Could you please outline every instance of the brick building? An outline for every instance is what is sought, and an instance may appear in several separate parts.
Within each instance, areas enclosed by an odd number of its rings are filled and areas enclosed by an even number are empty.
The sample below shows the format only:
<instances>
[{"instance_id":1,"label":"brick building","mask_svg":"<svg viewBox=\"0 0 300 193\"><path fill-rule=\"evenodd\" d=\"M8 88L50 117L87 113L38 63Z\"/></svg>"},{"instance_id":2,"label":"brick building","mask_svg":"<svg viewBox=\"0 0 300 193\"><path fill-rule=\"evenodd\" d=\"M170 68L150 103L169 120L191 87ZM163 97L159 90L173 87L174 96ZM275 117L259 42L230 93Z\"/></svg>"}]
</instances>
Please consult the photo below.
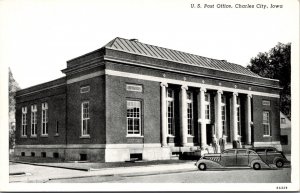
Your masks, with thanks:
<instances>
[{"instance_id":1,"label":"brick building","mask_svg":"<svg viewBox=\"0 0 300 193\"><path fill-rule=\"evenodd\" d=\"M119 38L115 38L102 48L89 53L67 61L67 68L62 70L65 77L18 91L17 95L16 120L16 154L23 156L35 156L60 157L69 160L95 160L108 162L123 161L136 157L148 160L170 159L173 154L196 149L204 149L211 144L212 138L225 138L227 142L227 147L232 147L233 141L239 144L259 146L268 145L281 149L280 140L279 87L278 80L263 78L243 67L226 61L213 59L155 46L142 43L135 39L130 40Z\"/></svg>"}]
</instances>

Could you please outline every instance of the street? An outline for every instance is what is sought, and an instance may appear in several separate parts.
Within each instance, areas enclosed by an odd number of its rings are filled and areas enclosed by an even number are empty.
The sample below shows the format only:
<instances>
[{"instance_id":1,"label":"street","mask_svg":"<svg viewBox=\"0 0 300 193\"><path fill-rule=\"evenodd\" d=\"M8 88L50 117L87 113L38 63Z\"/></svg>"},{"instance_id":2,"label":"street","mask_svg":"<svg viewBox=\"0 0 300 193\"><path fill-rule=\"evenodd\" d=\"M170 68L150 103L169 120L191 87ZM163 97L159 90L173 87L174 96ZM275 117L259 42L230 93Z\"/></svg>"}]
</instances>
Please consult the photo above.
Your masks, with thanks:
<instances>
[{"instance_id":1,"label":"street","mask_svg":"<svg viewBox=\"0 0 300 193\"><path fill-rule=\"evenodd\" d=\"M186 164L176 165L170 166L168 170L162 170L168 166L135 167L125 168L118 168L104 169L97 171L82 171L50 167L21 164L12 164L10 167L10 173L16 173L21 170L28 174L26 175L10 175L10 182L29 182L33 183L37 182L50 183L99 183L103 182L108 183L248 183L282 183L291 181L291 168L261 170L245 169L231 169L215 170L199 171L191 162Z\"/></svg>"},{"instance_id":2,"label":"street","mask_svg":"<svg viewBox=\"0 0 300 193\"><path fill-rule=\"evenodd\" d=\"M46 183L56 183L60 182L67 183L82 183L80 182L91 183L103 182L110 183L247 183L245 182L254 183L267 183L290 182L290 168L286 168L278 170L263 170L259 171L251 170L238 170L216 171L193 171L173 173L168 174L148 175L127 175L105 176L97 176L91 177L70 179L54 180L49 181Z\"/></svg>"}]
</instances>

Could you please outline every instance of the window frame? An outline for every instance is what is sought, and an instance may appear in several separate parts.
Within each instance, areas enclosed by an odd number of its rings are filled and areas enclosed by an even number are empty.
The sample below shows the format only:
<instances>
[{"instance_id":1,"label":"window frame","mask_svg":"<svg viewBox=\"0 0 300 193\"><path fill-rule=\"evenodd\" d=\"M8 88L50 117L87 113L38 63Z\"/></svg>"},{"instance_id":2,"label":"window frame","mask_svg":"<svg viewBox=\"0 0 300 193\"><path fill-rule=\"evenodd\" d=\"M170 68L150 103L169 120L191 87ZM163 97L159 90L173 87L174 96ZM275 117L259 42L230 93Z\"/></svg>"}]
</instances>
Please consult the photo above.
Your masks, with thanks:
<instances>
[{"instance_id":1,"label":"window frame","mask_svg":"<svg viewBox=\"0 0 300 193\"><path fill-rule=\"evenodd\" d=\"M210 93L205 93L204 96L204 100L205 116L205 120L207 124L210 124L211 120L211 100ZM206 96L208 100L206 102ZM208 119L207 117L208 114Z\"/></svg>"},{"instance_id":2,"label":"window frame","mask_svg":"<svg viewBox=\"0 0 300 193\"><path fill-rule=\"evenodd\" d=\"M83 101L81 104L81 137L90 137L89 129L90 125L90 102L88 101ZM88 117L84 117L84 105L87 104L88 104L88 109L87 114L88 112ZM84 120L85 122L86 120L87 124L85 124L87 126L86 131L86 133L84 133Z\"/></svg>"},{"instance_id":3,"label":"window frame","mask_svg":"<svg viewBox=\"0 0 300 193\"><path fill-rule=\"evenodd\" d=\"M31 105L31 129L30 136L33 137L37 137L37 111L38 113L37 109L37 105L36 104L32 104L34 105Z\"/></svg>"},{"instance_id":4,"label":"window frame","mask_svg":"<svg viewBox=\"0 0 300 193\"><path fill-rule=\"evenodd\" d=\"M55 134L55 136L58 136L59 134L59 121L56 121Z\"/></svg>"},{"instance_id":5,"label":"window frame","mask_svg":"<svg viewBox=\"0 0 300 193\"><path fill-rule=\"evenodd\" d=\"M43 103L42 104L41 120L41 136L48 136L48 104L49 103L45 102ZM45 113L45 118L44 116ZM45 129L44 127L45 125Z\"/></svg>"},{"instance_id":6,"label":"window frame","mask_svg":"<svg viewBox=\"0 0 300 193\"><path fill-rule=\"evenodd\" d=\"M27 107L22 107L21 123L21 137L27 137Z\"/></svg>"},{"instance_id":7,"label":"window frame","mask_svg":"<svg viewBox=\"0 0 300 193\"><path fill-rule=\"evenodd\" d=\"M194 122L194 114L193 110L194 112L193 103L194 105L193 100L193 92L189 91L186 92L187 96L186 98L187 108L187 121L188 123L187 128L188 136L193 136ZM190 109L190 113L191 111L190 115L191 115L189 118L189 107ZM189 99L188 95L190 94L191 98Z\"/></svg>"},{"instance_id":8,"label":"window frame","mask_svg":"<svg viewBox=\"0 0 300 193\"><path fill-rule=\"evenodd\" d=\"M174 137L175 118L175 105L174 107L175 103L175 91L173 89L169 88L167 88L166 97L166 101L167 105L166 106L167 110L166 108L167 116L167 135L170 137ZM172 109L171 111L172 117L169 117L169 103L173 104L172 105ZM169 90L171 93L171 97L169 97ZM169 119L171 119L171 122L169 122ZM171 125L171 128L168 126Z\"/></svg>"},{"instance_id":9,"label":"window frame","mask_svg":"<svg viewBox=\"0 0 300 193\"><path fill-rule=\"evenodd\" d=\"M222 133L224 135L226 135L227 129L227 120L226 115L227 117L227 112L226 108L227 108L226 100L226 96L222 95L221 97L221 117ZM224 118L223 115L223 107L224 109ZM222 100L222 99L224 99L224 103Z\"/></svg>"},{"instance_id":10,"label":"window frame","mask_svg":"<svg viewBox=\"0 0 300 193\"><path fill-rule=\"evenodd\" d=\"M271 131L270 116L270 111L263 110L263 117L262 121L263 129L263 137L270 137L271 135ZM268 126L268 132L266 135L265 130L265 126ZM267 120L265 120L265 112L268 116L267 117ZM265 121L268 121L266 124Z\"/></svg>"},{"instance_id":11,"label":"window frame","mask_svg":"<svg viewBox=\"0 0 300 193\"><path fill-rule=\"evenodd\" d=\"M126 137L143 137L143 129L142 125L143 111L142 104L143 106L142 100L136 99L127 99L126 102ZM130 102L139 103L139 117L129 117L128 114L128 103ZM133 124L132 126L133 130L132 131L133 133L129 133L128 127L129 129L128 120L131 119ZM139 126L138 129L138 133L134 133L135 132L135 128L134 127L135 119L138 119ZM136 112L132 112L133 114Z\"/></svg>"}]
</instances>

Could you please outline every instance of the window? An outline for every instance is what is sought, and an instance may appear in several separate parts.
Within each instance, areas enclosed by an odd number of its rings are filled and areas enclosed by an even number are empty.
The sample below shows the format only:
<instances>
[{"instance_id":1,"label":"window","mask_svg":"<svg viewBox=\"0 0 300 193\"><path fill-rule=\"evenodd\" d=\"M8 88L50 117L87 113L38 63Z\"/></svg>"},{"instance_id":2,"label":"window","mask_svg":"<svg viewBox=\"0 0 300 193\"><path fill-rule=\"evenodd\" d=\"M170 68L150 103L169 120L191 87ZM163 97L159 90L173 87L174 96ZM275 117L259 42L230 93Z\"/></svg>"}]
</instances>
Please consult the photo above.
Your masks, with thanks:
<instances>
[{"instance_id":1,"label":"window","mask_svg":"<svg viewBox=\"0 0 300 193\"><path fill-rule=\"evenodd\" d=\"M81 111L82 117L82 128L81 135L84 136L89 136L90 125L89 120L90 120L89 113L89 103L90 102L86 101L82 103L82 113Z\"/></svg>"},{"instance_id":2,"label":"window","mask_svg":"<svg viewBox=\"0 0 300 193\"><path fill-rule=\"evenodd\" d=\"M127 133L128 135L132 135L141 136L141 102L139 101L127 101Z\"/></svg>"},{"instance_id":3,"label":"window","mask_svg":"<svg viewBox=\"0 0 300 193\"><path fill-rule=\"evenodd\" d=\"M237 97L237 104L236 109L237 107L236 111L237 109L237 121L238 135L241 135L241 119L240 104L240 99L241 98Z\"/></svg>"},{"instance_id":4,"label":"window","mask_svg":"<svg viewBox=\"0 0 300 193\"><path fill-rule=\"evenodd\" d=\"M256 152L259 154L265 153L265 149L256 149Z\"/></svg>"},{"instance_id":5,"label":"window","mask_svg":"<svg viewBox=\"0 0 300 193\"><path fill-rule=\"evenodd\" d=\"M31 108L31 136L36 136L37 132L37 105L32 105Z\"/></svg>"},{"instance_id":6,"label":"window","mask_svg":"<svg viewBox=\"0 0 300 193\"><path fill-rule=\"evenodd\" d=\"M276 149L270 148L271 149L267 149L267 153L276 153L277 152Z\"/></svg>"},{"instance_id":7,"label":"window","mask_svg":"<svg viewBox=\"0 0 300 193\"><path fill-rule=\"evenodd\" d=\"M174 106L174 90L168 88L167 91L167 113L168 129L168 135L174 135Z\"/></svg>"},{"instance_id":8,"label":"window","mask_svg":"<svg viewBox=\"0 0 300 193\"><path fill-rule=\"evenodd\" d=\"M27 134L27 107L22 107L22 117L21 121L22 122L21 124L22 126L21 133L22 131L21 136L26 136Z\"/></svg>"},{"instance_id":9,"label":"window","mask_svg":"<svg viewBox=\"0 0 300 193\"><path fill-rule=\"evenodd\" d=\"M48 103L44 102L46 103L42 103L42 135L48 135Z\"/></svg>"},{"instance_id":10,"label":"window","mask_svg":"<svg viewBox=\"0 0 300 193\"><path fill-rule=\"evenodd\" d=\"M281 118L281 124L286 124L286 119L285 118Z\"/></svg>"},{"instance_id":11,"label":"window","mask_svg":"<svg viewBox=\"0 0 300 193\"><path fill-rule=\"evenodd\" d=\"M237 154L246 154L247 152L247 150L237 150Z\"/></svg>"},{"instance_id":12,"label":"window","mask_svg":"<svg viewBox=\"0 0 300 193\"><path fill-rule=\"evenodd\" d=\"M263 135L266 136L270 136L270 116L268 111L263 111Z\"/></svg>"},{"instance_id":13,"label":"window","mask_svg":"<svg viewBox=\"0 0 300 193\"><path fill-rule=\"evenodd\" d=\"M266 106L270 106L270 101L268 100L262 100L262 105Z\"/></svg>"},{"instance_id":14,"label":"window","mask_svg":"<svg viewBox=\"0 0 300 193\"><path fill-rule=\"evenodd\" d=\"M129 91L138 92L142 92L143 90L143 89L142 85L130 84L126 84L126 90Z\"/></svg>"},{"instance_id":15,"label":"window","mask_svg":"<svg viewBox=\"0 0 300 193\"><path fill-rule=\"evenodd\" d=\"M188 91L187 92L187 113L188 129L188 135L192 135L193 125L193 97L192 92Z\"/></svg>"},{"instance_id":16,"label":"window","mask_svg":"<svg viewBox=\"0 0 300 193\"><path fill-rule=\"evenodd\" d=\"M235 154L235 150L226 150L222 153L224 154L228 154L226 155L231 154L231 155Z\"/></svg>"},{"instance_id":17,"label":"window","mask_svg":"<svg viewBox=\"0 0 300 193\"><path fill-rule=\"evenodd\" d=\"M288 145L288 135L281 135L280 138L281 145Z\"/></svg>"},{"instance_id":18,"label":"window","mask_svg":"<svg viewBox=\"0 0 300 193\"><path fill-rule=\"evenodd\" d=\"M80 154L80 161L87 161L87 154Z\"/></svg>"},{"instance_id":19,"label":"window","mask_svg":"<svg viewBox=\"0 0 300 193\"><path fill-rule=\"evenodd\" d=\"M59 121L56 121L56 131L55 135L58 135L59 133Z\"/></svg>"},{"instance_id":20,"label":"window","mask_svg":"<svg viewBox=\"0 0 300 193\"><path fill-rule=\"evenodd\" d=\"M80 88L80 93L86 93L90 91L90 86L84 86Z\"/></svg>"},{"instance_id":21,"label":"window","mask_svg":"<svg viewBox=\"0 0 300 193\"><path fill-rule=\"evenodd\" d=\"M222 128L222 132L225 136L226 128L226 98L227 97L223 96L221 98L221 114Z\"/></svg>"},{"instance_id":22,"label":"window","mask_svg":"<svg viewBox=\"0 0 300 193\"><path fill-rule=\"evenodd\" d=\"M53 154L53 158L59 158L59 153L58 152L54 152Z\"/></svg>"},{"instance_id":23,"label":"window","mask_svg":"<svg viewBox=\"0 0 300 193\"><path fill-rule=\"evenodd\" d=\"M41 152L41 157L46 157L46 152Z\"/></svg>"},{"instance_id":24,"label":"window","mask_svg":"<svg viewBox=\"0 0 300 193\"><path fill-rule=\"evenodd\" d=\"M206 93L205 94L205 118L206 120L210 120L210 94Z\"/></svg>"}]
</instances>

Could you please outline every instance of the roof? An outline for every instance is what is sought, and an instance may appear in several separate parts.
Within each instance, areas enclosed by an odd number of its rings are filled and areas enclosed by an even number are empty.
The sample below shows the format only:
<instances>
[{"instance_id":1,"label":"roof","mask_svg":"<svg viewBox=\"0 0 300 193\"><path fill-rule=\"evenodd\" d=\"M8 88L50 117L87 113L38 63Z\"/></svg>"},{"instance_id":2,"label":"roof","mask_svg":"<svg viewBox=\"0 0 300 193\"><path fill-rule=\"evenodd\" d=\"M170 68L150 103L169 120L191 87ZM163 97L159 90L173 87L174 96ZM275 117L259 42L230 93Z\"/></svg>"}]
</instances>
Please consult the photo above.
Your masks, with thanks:
<instances>
[{"instance_id":1,"label":"roof","mask_svg":"<svg viewBox=\"0 0 300 193\"><path fill-rule=\"evenodd\" d=\"M225 60L219 60L196 55L170 49L151 45L139 42L135 39L130 40L122 38L117 37L104 46L106 48L116 50L133 54L140 55L152 58L160 59L170 61L206 68L222 71L245 75L255 77L262 77L252 72L246 68L240 65L228 62Z\"/></svg>"}]
</instances>

